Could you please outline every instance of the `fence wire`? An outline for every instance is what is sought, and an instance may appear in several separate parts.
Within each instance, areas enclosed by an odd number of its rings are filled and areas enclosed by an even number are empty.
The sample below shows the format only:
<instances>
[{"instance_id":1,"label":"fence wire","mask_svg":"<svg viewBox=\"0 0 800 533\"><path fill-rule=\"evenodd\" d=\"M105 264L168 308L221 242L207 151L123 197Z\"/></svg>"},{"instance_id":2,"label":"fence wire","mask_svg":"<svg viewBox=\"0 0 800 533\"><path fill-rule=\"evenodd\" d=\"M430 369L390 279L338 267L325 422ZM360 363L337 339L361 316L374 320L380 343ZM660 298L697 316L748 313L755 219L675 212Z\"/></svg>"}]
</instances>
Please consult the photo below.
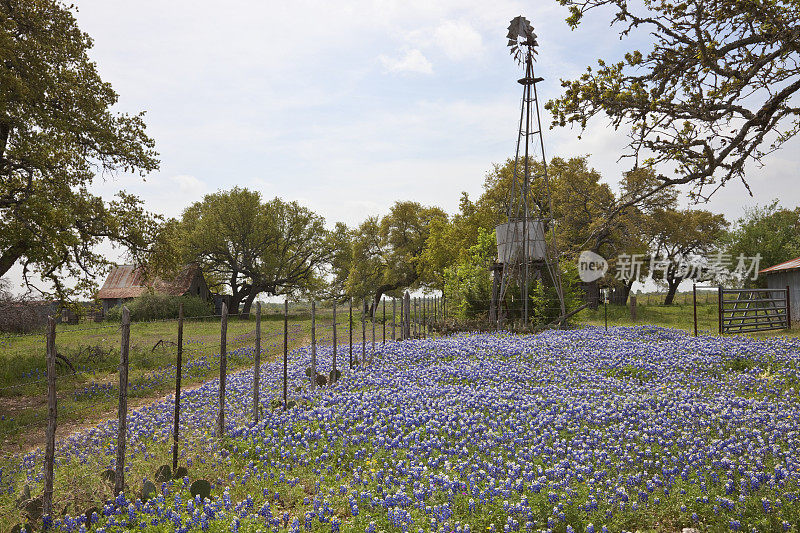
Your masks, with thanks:
<instances>
[{"instance_id":1,"label":"fence wire","mask_svg":"<svg viewBox=\"0 0 800 533\"><path fill-rule=\"evenodd\" d=\"M118 322L96 325L57 324L55 332L57 416L55 465L59 464L66 445L82 427L106 421L115 423L120 393L120 361L122 329ZM46 336L41 331L29 334L1 335L0 343L7 361L2 370L0 392L0 489L13 492L32 479L41 480L48 423ZM178 319L166 319L130 323L127 401L138 407L174 397L177 374ZM354 308L351 316L348 308L338 308L335 322L330 308L317 310L315 335L318 350L329 350L334 342L334 330L339 354L337 370L344 372L350 369L350 350L358 364L372 363L382 343L398 340L402 334L401 307L397 301L394 314L388 309L384 318L382 305L373 315L361 308ZM311 313L303 310L288 315L262 314L260 334L262 387L280 395L281 361L285 348L289 353L309 344L311 339ZM181 368L182 388L192 387L220 377L221 328L219 315L184 318ZM251 316L229 315L225 349L229 374L254 368L255 358L256 320ZM417 313L416 322L412 309L409 318L412 331L421 336L429 329L422 322L432 322L434 314ZM292 358L309 356L302 348ZM0 516L0 522L18 519ZM284 320L289 324L284 338ZM162 428L171 435L172 428ZM240 410L250 406L235 406Z\"/></svg>"}]
</instances>

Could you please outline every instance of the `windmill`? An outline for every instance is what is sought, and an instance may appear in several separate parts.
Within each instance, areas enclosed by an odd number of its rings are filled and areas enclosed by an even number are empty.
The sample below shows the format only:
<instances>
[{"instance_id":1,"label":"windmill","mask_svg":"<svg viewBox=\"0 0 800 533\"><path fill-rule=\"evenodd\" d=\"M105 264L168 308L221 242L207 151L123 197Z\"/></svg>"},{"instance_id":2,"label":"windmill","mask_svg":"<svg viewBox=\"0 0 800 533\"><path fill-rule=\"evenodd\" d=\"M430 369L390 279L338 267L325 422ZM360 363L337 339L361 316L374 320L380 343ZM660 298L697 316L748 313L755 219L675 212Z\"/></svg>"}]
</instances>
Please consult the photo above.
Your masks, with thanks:
<instances>
[{"instance_id":1,"label":"windmill","mask_svg":"<svg viewBox=\"0 0 800 533\"><path fill-rule=\"evenodd\" d=\"M496 320L499 329L502 325L507 309L504 305L509 288L515 285L519 286L521 298L521 315L525 328L529 323L529 287L532 279L542 279L545 271L558 296L562 318L566 313L555 238L555 222L552 216L552 205L536 86L543 78L535 78L533 66L538 45L537 38L529 21L521 15L511 20L507 36L511 54L520 66L524 66L525 76L517 81L523 86L523 90L512 183L507 211L508 222L496 227L498 259L494 269L494 281L490 319ZM531 163L533 159L540 160L539 173L531 177ZM532 178L536 180L538 190L531 192Z\"/></svg>"}]
</instances>

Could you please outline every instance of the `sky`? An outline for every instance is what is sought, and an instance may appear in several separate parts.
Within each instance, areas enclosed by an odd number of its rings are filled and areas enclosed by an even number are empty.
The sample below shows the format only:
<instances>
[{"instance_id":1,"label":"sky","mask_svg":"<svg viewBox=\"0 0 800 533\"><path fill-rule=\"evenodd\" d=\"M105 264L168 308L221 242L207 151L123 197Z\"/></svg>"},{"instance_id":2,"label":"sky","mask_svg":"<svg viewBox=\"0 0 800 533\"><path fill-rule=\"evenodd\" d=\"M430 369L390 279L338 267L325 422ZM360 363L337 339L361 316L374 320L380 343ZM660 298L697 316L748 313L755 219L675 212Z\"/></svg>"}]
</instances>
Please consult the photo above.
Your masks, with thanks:
<instances>
[{"instance_id":1,"label":"sky","mask_svg":"<svg viewBox=\"0 0 800 533\"><path fill-rule=\"evenodd\" d=\"M384 215L396 200L412 200L456 212L462 190L475 199L481 194L485 172L514 154L522 87L516 82L522 71L508 53L505 36L510 19L521 14L531 20L540 44L536 73L545 79L538 86L541 103L560 94L559 80L574 77L599 58L618 59L632 46L646 44L646 35L620 42L617 30L609 25L609 12L597 12L573 32L564 21L568 12L554 0L536 2L449 0L383 0L346 2L159 0L76 0L78 25L95 39L91 55L103 77L121 95L116 110L129 113L146 112L147 131L155 140L162 165L145 179L126 175L98 180L94 190L108 199L122 188L141 197L149 210L174 218L205 194L238 186L260 191L264 197L297 201L325 217L329 227L341 221L353 227L370 215ZM797 139L747 173L754 197L739 183L729 184L704 207L736 219L746 207L777 199L791 207L800 202L800 187L796 186L800 144ZM625 132L616 132L600 120L583 133L571 128L547 129L544 138L547 157L588 155L590 164L614 187L629 164L618 159L625 146ZM19 283L19 268L11 272L11 283ZM109 257L120 260L119 251L108 250ZM542 108L543 120L549 123L549 114Z\"/></svg>"}]
</instances>

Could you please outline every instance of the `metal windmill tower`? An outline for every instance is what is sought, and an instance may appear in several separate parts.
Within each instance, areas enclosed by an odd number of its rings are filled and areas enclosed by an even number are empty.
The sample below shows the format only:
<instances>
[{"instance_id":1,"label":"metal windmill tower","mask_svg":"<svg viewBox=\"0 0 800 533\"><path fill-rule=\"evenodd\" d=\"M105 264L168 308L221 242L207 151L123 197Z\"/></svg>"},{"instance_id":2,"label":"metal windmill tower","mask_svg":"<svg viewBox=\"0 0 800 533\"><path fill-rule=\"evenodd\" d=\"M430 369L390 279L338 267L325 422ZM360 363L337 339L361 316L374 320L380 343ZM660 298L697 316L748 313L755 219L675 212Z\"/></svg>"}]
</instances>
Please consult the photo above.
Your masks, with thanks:
<instances>
[{"instance_id":1,"label":"metal windmill tower","mask_svg":"<svg viewBox=\"0 0 800 533\"><path fill-rule=\"evenodd\" d=\"M531 24L525 17L519 16L511 21L507 37L511 54L520 65L524 65L525 75L518 81L523 87L513 178L508 205L508 223L497 226L498 262L495 268L495 284L492 307L498 326L502 325L505 313L503 306L509 287L518 284L521 297L521 314L524 326L529 324L529 286L532 279L541 279L545 270L558 295L562 316L566 315L555 237L555 224L552 214L552 205L536 86L543 78L535 78L533 66L538 44ZM532 160L540 161L537 174L531 176ZM533 180L536 186L535 191L530 191Z\"/></svg>"}]
</instances>

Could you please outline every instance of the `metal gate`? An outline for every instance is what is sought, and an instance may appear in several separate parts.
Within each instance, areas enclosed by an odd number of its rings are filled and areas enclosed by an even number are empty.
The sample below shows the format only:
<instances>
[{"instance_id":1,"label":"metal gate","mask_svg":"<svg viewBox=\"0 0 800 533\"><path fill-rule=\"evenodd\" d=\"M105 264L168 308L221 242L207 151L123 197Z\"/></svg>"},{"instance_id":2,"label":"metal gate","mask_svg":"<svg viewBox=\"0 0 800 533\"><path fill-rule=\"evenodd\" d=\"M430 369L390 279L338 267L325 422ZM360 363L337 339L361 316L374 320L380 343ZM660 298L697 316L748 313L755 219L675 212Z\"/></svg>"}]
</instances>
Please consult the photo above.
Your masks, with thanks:
<instances>
[{"instance_id":1,"label":"metal gate","mask_svg":"<svg viewBox=\"0 0 800 533\"><path fill-rule=\"evenodd\" d=\"M788 286L784 289L726 289L719 286L719 334L730 333L743 333L791 328L790 290Z\"/></svg>"}]
</instances>

